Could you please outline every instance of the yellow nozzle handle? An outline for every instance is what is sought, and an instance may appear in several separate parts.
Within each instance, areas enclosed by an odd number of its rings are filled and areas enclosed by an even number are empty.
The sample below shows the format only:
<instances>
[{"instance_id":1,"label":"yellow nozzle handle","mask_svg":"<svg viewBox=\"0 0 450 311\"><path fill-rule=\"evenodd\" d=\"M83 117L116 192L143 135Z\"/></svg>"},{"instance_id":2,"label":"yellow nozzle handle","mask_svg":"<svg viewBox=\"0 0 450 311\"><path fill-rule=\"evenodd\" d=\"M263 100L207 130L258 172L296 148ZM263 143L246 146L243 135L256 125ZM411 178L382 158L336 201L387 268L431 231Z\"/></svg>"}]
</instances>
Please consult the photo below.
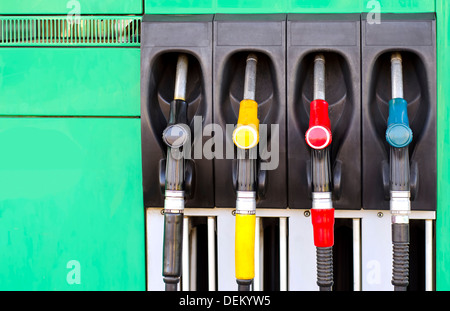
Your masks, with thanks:
<instances>
[{"instance_id":1,"label":"yellow nozzle handle","mask_svg":"<svg viewBox=\"0 0 450 311\"><path fill-rule=\"evenodd\" d=\"M255 238L255 231L256 215L246 214L236 214L235 244L235 267L236 279L241 280L249 280L253 279L255 274L254 267Z\"/></svg>"},{"instance_id":2,"label":"yellow nozzle handle","mask_svg":"<svg viewBox=\"0 0 450 311\"><path fill-rule=\"evenodd\" d=\"M259 141L259 122L257 112L258 105L256 101L248 99L245 99L240 102L240 106L238 120L236 128L233 133L233 141L235 145L239 148L244 149L249 149L257 145Z\"/></svg>"}]
</instances>

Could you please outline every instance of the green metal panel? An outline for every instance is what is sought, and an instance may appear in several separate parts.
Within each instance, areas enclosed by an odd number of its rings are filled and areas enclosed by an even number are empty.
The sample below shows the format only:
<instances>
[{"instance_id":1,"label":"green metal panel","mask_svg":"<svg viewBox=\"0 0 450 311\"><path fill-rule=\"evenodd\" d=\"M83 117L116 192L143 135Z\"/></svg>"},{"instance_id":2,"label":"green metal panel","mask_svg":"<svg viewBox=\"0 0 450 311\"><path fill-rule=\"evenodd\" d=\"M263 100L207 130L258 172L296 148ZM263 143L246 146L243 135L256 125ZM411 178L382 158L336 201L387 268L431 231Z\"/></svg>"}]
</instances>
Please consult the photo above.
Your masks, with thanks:
<instances>
[{"instance_id":1,"label":"green metal panel","mask_svg":"<svg viewBox=\"0 0 450 311\"><path fill-rule=\"evenodd\" d=\"M0 53L0 115L36 115L59 116L85 115L94 116L140 116L140 50L136 48L36 48L1 48Z\"/></svg>"},{"instance_id":2,"label":"green metal panel","mask_svg":"<svg viewBox=\"0 0 450 311\"><path fill-rule=\"evenodd\" d=\"M285 1L261 0L236 0L232 1L228 0L216 0L217 13L248 13L252 14L261 13L282 13L286 12L288 3Z\"/></svg>"},{"instance_id":3,"label":"green metal panel","mask_svg":"<svg viewBox=\"0 0 450 311\"><path fill-rule=\"evenodd\" d=\"M142 0L76 0L21 0L19 1L0 1L0 14L142 14Z\"/></svg>"},{"instance_id":4,"label":"green metal panel","mask_svg":"<svg viewBox=\"0 0 450 311\"><path fill-rule=\"evenodd\" d=\"M301 0L290 0L290 12L294 13L298 12L305 13L355 13L366 12L393 13L433 12L435 11L434 0L399 0L395 1L379 0L327 0L321 1L307 0L309 1Z\"/></svg>"},{"instance_id":5,"label":"green metal panel","mask_svg":"<svg viewBox=\"0 0 450 311\"><path fill-rule=\"evenodd\" d=\"M362 7L363 12L369 12L377 8L377 1L380 5L380 13L412 13L431 12L435 12L435 0L398 0L394 1L384 0L363 0Z\"/></svg>"},{"instance_id":6,"label":"green metal panel","mask_svg":"<svg viewBox=\"0 0 450 311\"><path fill-rule=\"evenodd\" d=\"M145 14L171 14L212 13L350 13L371 12L369 11L380 9L380 13L401 13L424 12L435 12L435 0L397 0L393 1L383 0L379 1L371 0L285 0L278 1L266 0L261 1L255 0L246 1L244 0L215 0L211 1L201 0L169 0L165 1L153 0L145 0Z\"/></svg>"},{"instance_id":7,"label":"green metal panel","mask_svg":"<svg viewBox=\"0 0 450 311\"><path fill-rule=\"evenodd\" d=\"M450 201L450 159L449 155L450 145L450 87L450 22L450 3L445 0L436 0L437 26L437 98L438 102L437 111L437 167L438 177L436 231L436 289L446 291L450 290Z\"/></svg>"},{"instance_id":8,"label":"green metal panel","mask_svg":"<svg viewBox=\"0 0 450 311\"><path fill-rule=\"evenodd\" d=\"M138 118L13 118L2 117L0 121L0 142L2 149L0 156L0 266L0 290L145 290L145 230L141 178L140 122Z\"/></svg>"}]
</instances>

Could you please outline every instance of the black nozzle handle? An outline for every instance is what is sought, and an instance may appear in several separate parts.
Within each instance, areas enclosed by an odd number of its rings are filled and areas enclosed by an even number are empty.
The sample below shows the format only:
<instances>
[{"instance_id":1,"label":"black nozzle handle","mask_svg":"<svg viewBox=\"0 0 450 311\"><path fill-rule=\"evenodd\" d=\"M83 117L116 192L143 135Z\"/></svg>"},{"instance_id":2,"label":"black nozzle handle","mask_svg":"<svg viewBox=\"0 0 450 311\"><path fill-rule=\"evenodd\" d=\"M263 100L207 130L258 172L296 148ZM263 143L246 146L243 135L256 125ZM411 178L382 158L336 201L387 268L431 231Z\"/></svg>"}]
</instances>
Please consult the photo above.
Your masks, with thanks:
<instances>
[{"instance_id":1,"label":"black nozzle handle","mask_svg":"<svg viewBox=\"0 0 450 311\"><path fill-rule=\"evenodd\" d=\"M390 191L410 191L410 173L409 152L408 147L398 148L390 146Z\"/></svg>"},{"instance_id":2,"label":"black nozzle handle","mask_svg":"<svg viewBox=\"0 0 450 311\"><path fill-rule=\"evenodd\" d=\"M253 155L252 157L252 152L256 152L256 147L250 149L238 149L238 156L236 168L236 191L255 191L257 187L257 180L258 176L257 165L257 160Z\"/></svg>"},{"instance_id":3,"label":"black nozzle handle","mask_svg":"<svg viewBox=\"0 0 450 311\"><path fill-rule=\"evenodd\" d=\"M312 188L313 192L331 192L331 171L330 162L329 147L323 149L311 149L312 181L313 185Z\"/></svg>"}]
</instances>

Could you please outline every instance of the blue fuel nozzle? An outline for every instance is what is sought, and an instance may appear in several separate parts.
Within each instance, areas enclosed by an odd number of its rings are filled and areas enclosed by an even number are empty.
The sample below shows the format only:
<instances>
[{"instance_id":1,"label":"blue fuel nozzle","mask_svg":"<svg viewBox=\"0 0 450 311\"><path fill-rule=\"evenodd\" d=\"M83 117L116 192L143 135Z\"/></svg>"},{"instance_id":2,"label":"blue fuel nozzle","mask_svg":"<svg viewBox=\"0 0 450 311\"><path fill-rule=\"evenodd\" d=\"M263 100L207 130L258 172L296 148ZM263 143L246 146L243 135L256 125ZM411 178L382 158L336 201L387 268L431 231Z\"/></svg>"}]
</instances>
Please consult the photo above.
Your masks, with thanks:
<instances>
[{"instance_id":1,"label":"blue fuel nozzle","mask_svg":"<svg viewBox=\"0 0 450 311\"><path fill-rule=\"evenodd\" d=\"M408 146L411 143L413 136L412 130L409 126L409 122L407 112L407 102L402 98L395 98L390 100L389 105L389 109L388 126L386 132L386 139L389 144L393 147L400 148Z\"/></svg>"}]
</instances>

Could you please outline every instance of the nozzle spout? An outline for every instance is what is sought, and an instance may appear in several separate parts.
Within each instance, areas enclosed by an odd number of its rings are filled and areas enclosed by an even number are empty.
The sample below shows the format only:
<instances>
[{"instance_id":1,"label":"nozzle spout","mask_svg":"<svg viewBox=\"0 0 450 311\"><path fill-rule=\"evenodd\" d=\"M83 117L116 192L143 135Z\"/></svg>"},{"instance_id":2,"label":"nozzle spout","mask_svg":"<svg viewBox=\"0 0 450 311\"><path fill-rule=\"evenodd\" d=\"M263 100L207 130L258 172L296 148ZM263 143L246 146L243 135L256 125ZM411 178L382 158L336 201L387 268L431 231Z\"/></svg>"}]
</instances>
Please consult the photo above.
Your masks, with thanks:
<instances>
[{"instance_id":1,"label":"nozzle spout","mask_svg":"<svg viewBox=\"0 0 450 311\"><path fill-rule=\"evenodd\" d=\"M321 99L321 100L325 100L325 58L322 53L315 56L314 65L314 100Z\"/></svg>"},{"instance_id":2,"label":"nozzle spout","mask_svg":"<svg viewBox=\"0 0 450 311\"><path fill-rule=\"evenodd\" d=\"M400 53L396 52L394 52L391 56L391 79L392 97L393 99L398 98L403 98L403 87L402 66L402 57Z\"/></svg>"},{"instance_id":3,"label":"nozzle spout","mask_svg":"<svg viewBox=\"0 0 450 311\"><path fill-rule=\"evenodd\" d=\"M248 55L246 62L245 76L244 87L244 91L243 98L246 99L255 100L256 84L257 57L256 54L252 53Z\"/></svg>"},{"instance_id":4,"label":"nozzle spout","mask_svg":"<svg viewBox=\"0 0 450 311\"><path fill-rule=\"evenodd\" d=\"M178 58L176 70L175 86L174 95L174 99L185 100L186 98L186 86L187 82L188 62L188 58L186 54L180 54Z\"/></svg>"}]
</instances>

